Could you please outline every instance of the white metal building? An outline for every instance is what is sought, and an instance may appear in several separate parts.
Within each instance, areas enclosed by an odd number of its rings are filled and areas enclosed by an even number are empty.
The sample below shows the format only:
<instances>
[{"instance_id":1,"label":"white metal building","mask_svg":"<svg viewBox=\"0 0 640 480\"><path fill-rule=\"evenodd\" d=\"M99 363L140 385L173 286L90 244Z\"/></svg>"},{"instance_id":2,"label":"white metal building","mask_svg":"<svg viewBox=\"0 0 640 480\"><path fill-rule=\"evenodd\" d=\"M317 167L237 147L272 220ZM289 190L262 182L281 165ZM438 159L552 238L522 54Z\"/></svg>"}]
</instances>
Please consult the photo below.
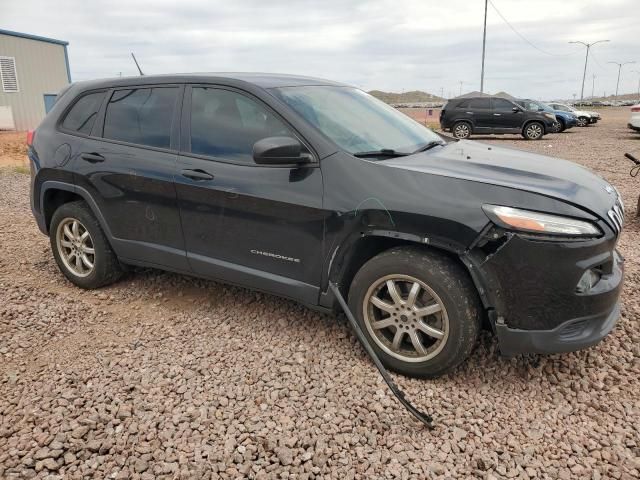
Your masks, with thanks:
<instances>
[{"instance_id":1,"label":"white metal building","mask_svg":"<svg viewBox=\"0 0 640 480\"><path fill-rule=\"evenodd\" d=\"M56 94L70 82L70 74L67 50L68 42L54 39L0 29L0 129L17 130L35 129L55 101Z\"/></svg>"}]
</instances>

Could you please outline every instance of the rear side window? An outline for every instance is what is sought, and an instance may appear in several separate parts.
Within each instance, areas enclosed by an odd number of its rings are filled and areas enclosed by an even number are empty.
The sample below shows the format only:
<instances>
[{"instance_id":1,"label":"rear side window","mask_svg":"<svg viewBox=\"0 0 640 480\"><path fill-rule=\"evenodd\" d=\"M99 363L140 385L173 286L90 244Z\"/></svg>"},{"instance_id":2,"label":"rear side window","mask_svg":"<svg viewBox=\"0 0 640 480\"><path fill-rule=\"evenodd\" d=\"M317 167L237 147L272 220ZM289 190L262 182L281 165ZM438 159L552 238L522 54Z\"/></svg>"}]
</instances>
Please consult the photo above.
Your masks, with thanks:
<instances>
[{"instance_id":1,"label":"rear side window","mask_svg":"<svg viewBox=\"0 0 640 480\"><path fill-rule=\"evenodd\" d=\"M464 109L469 108L469 105L470 101L468 100L463 100L455 107L457 108Z\"/></svg>"},{"instance_id":2,"label":"rear side window","mask_svg":"<svg viewBox=\"0 0 640 480\"><path fill-rule=\"evenodd\" d=\"M477 99L472 99L469 104L469 108L474 109L490 109L490 99L488 98L475 98Z\"/></svg>"},{"instance_id":3,"label":"rear side window","mask_svg":"<svg viewBox=\"0 0 640 480\"><path fill-rule=\"evenodd\" d=\"M62 124L63 128L70 131L81 133L86 135L90 134L98 114L105 92L98 92L85 95L78 100L68 112Z\"/></svg>"},{"instance_id":4,"label":"rear side window","mask_svg":"<svg viewBox=\"0 0 640 480\"><path fill-rule=\"evenodd\" d=\"M278 118L261 104L250 98L235 92L216 88L194 87L192 91L191 120L191 152L194 153L247 163L253 163L253 146L255 142L264 138L275 136L294 136L290 129Z\"/></svg>"},{"instance_id":5,"label":"rear side window","mask_svg":"<svg viewBox=\"0 0 640 480\"><path fill-rule=\"evenodd\" d=\"M178 88L172 87L157 87L155 88L140 88L115 91L107 104L103 135L104 138L142 145L163 148L169 148L175 107L178 94Z\"/></svg>"}]
</instances>

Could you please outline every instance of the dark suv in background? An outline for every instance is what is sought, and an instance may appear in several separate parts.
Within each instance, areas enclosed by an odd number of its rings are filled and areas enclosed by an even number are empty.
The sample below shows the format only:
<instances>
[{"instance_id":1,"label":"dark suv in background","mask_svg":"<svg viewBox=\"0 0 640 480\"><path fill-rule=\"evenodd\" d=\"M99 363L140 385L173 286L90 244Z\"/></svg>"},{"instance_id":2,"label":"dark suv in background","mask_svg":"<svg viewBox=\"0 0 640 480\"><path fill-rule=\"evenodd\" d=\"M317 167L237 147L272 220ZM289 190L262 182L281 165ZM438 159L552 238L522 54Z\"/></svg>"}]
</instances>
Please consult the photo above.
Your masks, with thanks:
<instances>
[{"instance_id":1,"label":"dark suv in background","mask_svg":"<svg viewBox=\"0 0 640 480\"><path fill-rule=\"evenodd\" d=\"M445 131L450 131L454 137L461 139L469 138L473 134L520 134L527 140L539 140L548 132L553 132L556 121L555 115L547 112L530 111L505 98L484 96L482 97L463 98L450 100L443 106L440 116L440 126Z\"/></svg>"},{"instance_id":2,"label":"dark suv in background","mask_svg":"<svg viewBox=\"0 0 640 480\"><path fill-rule=\"evenodd\" d=\"M353 87L315 78L262 74L148 76L76 83L63 92L30 140L31 206L40 230L49 237L53 255L63 275L81 288L97 288L118 280L127 265L152 267L226 282L286 297L328 313L337 310L338 302L330 283L339 287L368 342L388 368L413 376L436 376L449 370L469 356L483 324L495 331L503 354L565 352L598 343L615 325L619 312L618 296L622 287L622 261L615 248L624 220L618 193L606 181L584 168L559 159L464 140L448 142L400 112ZM524 118L528 114L509 110L505 113Z\"/></svg>"}]
</instances>

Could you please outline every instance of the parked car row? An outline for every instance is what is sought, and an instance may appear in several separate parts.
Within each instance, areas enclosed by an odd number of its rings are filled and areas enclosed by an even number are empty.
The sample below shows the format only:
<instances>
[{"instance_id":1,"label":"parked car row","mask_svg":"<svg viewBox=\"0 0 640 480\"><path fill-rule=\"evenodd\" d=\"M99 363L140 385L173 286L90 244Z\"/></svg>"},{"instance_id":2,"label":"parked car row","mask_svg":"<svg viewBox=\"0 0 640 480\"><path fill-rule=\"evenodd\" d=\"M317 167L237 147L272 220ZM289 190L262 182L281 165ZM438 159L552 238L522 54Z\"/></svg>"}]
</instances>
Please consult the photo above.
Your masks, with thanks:
<instances>
[{"instance_id":1,"label":"parked car row","mask_svg":"<svg viewBox=\"0 0 640 480\"><path fill-rule=\"evenodd\" d=\"M585 127L591 124L595 124L602 117L596 112L577 110L571 106L559 103L546 104L535 100L527 99L518 99L512 100L500 97L482 96L481 97L461 98L449 100L443 107L440 114L440 124L442 129L452 133L454 137L461 139L468 138L474 134L520 134L527 140L538 140L548 133L559 133L574 126Z\"/></svg>"}]
</instances>

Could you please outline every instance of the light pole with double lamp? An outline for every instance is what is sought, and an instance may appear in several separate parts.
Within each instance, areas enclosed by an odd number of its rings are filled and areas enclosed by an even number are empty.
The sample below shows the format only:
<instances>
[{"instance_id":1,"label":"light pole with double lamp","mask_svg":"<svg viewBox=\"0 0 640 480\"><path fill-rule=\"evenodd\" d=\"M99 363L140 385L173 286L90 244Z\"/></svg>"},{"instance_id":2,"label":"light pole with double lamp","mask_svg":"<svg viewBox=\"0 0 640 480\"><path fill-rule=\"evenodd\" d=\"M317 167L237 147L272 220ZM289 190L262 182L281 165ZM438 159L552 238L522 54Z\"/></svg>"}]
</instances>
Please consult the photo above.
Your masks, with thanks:
<instances>
[{"instance_id":1,"label":"light pole with double lamp","mask_svg":"<svg viewBox=\"0 0 640 480\"><path fill-rule=\"evenodd\" d=\"M599 43L608 42L611 40L601 40L594 42L590 43L586 43L581 41L571 41L568 43L575 44L581 44L586 46L586 52L584 69L583 76L581 93L580 100L582 103L584 96L584 87L586 76L587 67L589 52L591 47Z\"/></svg>"},{"instance_id":2,"label":"light pole with double lamp","mask_svg":"<svg viewBox=\"0 0 640 480\"><path fill-rule=\"evenodd\" d=\"M618 90L620 78L621 70L622 66L628 64L632 64L636 63L635 61L623 62L622 63L618 62L613 62L611 61L606 63L615 64L619 66L619 70L617 80L615 97L615 101L617 102Z\"/></svg>"}]
</instances>

